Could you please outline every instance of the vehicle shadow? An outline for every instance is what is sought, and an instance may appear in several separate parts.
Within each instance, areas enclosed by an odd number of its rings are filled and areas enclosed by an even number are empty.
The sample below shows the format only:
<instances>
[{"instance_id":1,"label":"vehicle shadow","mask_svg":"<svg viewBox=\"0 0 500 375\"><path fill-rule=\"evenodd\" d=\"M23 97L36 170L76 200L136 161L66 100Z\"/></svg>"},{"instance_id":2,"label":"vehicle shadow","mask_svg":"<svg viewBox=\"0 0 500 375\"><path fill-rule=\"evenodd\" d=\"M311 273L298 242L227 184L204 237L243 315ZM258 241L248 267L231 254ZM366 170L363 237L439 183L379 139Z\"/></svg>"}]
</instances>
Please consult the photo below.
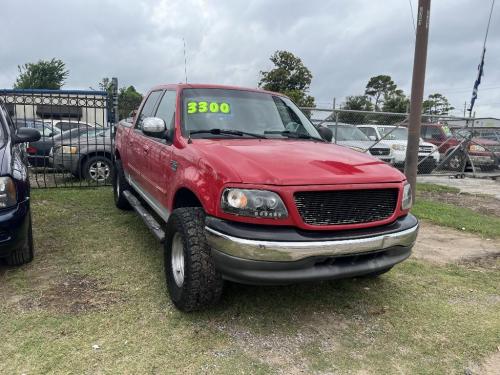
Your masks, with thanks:
<instances>
[{"instance_id":1,"label":"vehicle shadow","mask_svg":"<svg viewBox=\"0 0 500 375\"><path fill-rule=\"evenodd\" d=\"M372 316L385 314L390 305L394 306L405 292L397 278L393 277L389 274L374 278L358 278L280 286L254 286L231 283L227 283L220 303L208 311L191 314L189 319L196 322L224 328L223 330L233 332L250 332L258 335L264 332L271 332L275 334L286 334L299 328L312 331L323 325L324 321L349 322L368 319Z\"/></svg>"}]
</instances>

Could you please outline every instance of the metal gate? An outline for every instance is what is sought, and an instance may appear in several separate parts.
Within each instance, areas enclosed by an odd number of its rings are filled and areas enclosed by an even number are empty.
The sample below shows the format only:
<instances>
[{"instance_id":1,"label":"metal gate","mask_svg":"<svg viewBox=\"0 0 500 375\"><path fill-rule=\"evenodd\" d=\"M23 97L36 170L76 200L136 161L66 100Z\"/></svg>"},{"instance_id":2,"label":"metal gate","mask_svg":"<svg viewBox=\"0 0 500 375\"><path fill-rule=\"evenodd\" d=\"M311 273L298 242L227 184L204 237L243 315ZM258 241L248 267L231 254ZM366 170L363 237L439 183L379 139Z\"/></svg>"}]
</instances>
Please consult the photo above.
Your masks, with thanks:
<instances>
[{"instance_id":1,"label":"metal gate","mask_svg":"<svg viewBox=\"0 0 500 375\"><path fill-rule=\"evenodd\" d=\"M102 186L110 184L113 165L112 161L114 110L113 104L106 91L60 90L0 90L0 95L17 127L29 127L38 129L42 136L39 141L25 144L30 168L31 184L33 188L61 187Z\"/></svg>"}]
</instances>

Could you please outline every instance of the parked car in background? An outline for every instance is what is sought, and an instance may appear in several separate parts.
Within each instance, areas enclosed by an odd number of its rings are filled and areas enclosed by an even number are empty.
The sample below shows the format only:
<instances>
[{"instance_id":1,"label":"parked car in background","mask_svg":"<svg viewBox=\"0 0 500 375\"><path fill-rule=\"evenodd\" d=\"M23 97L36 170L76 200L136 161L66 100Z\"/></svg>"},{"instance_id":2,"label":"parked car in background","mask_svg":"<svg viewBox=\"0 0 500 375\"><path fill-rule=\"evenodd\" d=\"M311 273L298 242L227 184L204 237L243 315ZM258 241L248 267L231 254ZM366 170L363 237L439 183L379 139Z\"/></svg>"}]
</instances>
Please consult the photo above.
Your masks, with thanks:
<instances>
[{"instance_id":1,"label":"parked car in background","mask_svg":"<svg viewBox=\"0 0 500 375\"><path fill-rule=\"evenodd\" d=\"M460 171L467 167L467 153L474 164L482 170L488 171L497 167L497 159L493 153L485 150L488 149L498 153L500 150L500 143L492 140L474 137L469 145L467 150L457 149L465 137L454 135L447 125L439 123L421 123L421 136L424 140L437 146L441 156L447 158L447 164L450 170ZM453 152L451 156L448 155Z\"/></svg>"},{"instance_id":2,"label":"parked car in background","mask_svg":"<svg viewBox=\"0 0 500 375\"><path fill-rule=\"evenodd\" d=\"M7 264L17 266L29 262L33 259L34 253L30 200L30 186L26 155L23 144L27 142L36 142L40 137L39 131L34 128L16 127L2 101L0 101L0 223L0 257L6 260Z\"/></svg>"},{"instance_id":3,"label":"parked car in background","mask_svg":"<svg viewBox=\"0 0 500 375\"><path fill-rule=\"evenodd\" d=\"M66 131L63 137L56 142L50 154L50 164L56 168L69 171L75 176L99 183L104 183L110 179L112 170L112 137L110 128L96 128L68 137Z\"/></svg>"},{"instance_id":4,"label":"parked car in background","mask_svg":"<svg viewBox=\"0 0 500 375\"><path fill-rule=\"evenodd\" d=\"M394 158L393 153L389 145L385 142L380 142L376 143L368 138L366 135L355 126L350 124L344 124L329 122L325 122L321 125L330 128L333 134L332 143L348 147L357 151L367 153L381 160L390 164L394 164Z\"/></svg>"},{"instance_id":5,"label":"parked car in background","mask_svg":"<svg viewBox=\"0 0 500 375\"><path fill-rule=\"evenodd\" d=\"M409 212L412 202L411 188L401 172L376 158L331 143L331 132L323 127L319 131L289 98L281 94L262 90L212 85L190 84L156 86L145 96L134 122L121 121L117 126L114 152L115 168L113 183L115 205L121 209L134 208L154 235L164 243L164 265L169 295L175 306L184 312L202 309L215 304L221 296L224 280L250 284L287 284L362 276L379 276L409 256L418 232L418 221Z\"/></svg>"},{"instance_id":6,"label":"parked car in background","mask_svg":"<svg viewBox=\"0 0 500 375\"><path fill-rule=\"evenodd\" d=\"M49 153L54 144L53 137L61 133L61 130L44 121L36 119L18 119L14 121L17 128L23 127L36 129L41 133L41 138L37 141L28 143L26 150L28 154L28 161L31 166L38 167L49 167Z\"/></svg>"},{"instance_id":7,"label":"parked car in background","mask_svg":"<svg viewBox=\"0 0 500 375\"><path fill-rule=\"evenodd\" d=\"M491 140L498 142L500 142L500 128L471 128L471 130L473 130L475 136L479 138Z\"/></svg>"},{"instance_id":8,"label":"parked car in background","mask_svg":"<svg viewBox=\"0 0 500 375\"><path fill-rule=\"evenodd\" d=\"M404 169L405 165L408 136L408 129L402 126L398 127L393 125L386 125L365 124L356 126L371 140L374 141L382 141L392 149L394 157L394 163L397 168ZM426 142L421 139L419 145L419 151L418 156L419 162L419 172L424 173L429 173L436 168L441 158L436 146L431 143Z\"/></svg>"}]
</instances>

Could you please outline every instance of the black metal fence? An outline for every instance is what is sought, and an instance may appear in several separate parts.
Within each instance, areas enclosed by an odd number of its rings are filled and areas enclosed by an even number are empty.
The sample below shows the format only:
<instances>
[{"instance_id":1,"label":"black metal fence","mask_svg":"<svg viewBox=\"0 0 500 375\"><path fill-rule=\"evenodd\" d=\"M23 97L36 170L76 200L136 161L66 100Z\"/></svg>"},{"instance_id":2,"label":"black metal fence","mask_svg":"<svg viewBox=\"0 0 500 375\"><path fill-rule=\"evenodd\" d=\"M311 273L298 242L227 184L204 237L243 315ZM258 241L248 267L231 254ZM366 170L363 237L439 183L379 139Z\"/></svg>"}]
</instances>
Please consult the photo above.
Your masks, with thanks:
<instances>
[{"instance_id":1,"label":"black metal fence","mask_svg":"<svg viewBox=\"0 0 500 375\"><path fill-rule=\"evenodd\" d=\"M418 173L424 175L463 176L467 175L473 177L500 176L500 126L489 126L483 119L434 115L424 115L422 119L419 152L419 162ZM408 115L403 113L372 112L335 109L320 109L306 108L316 126L325 126L331 129L333 134L333 142L379 158L403 170L405 165L407 140L408 136Z\"/></svg>"},{"instance_id":2,"label":"black metal fence","mask_svg":"<svg viewBox=\"0 0 500 375\"><path fill-rule=\"evenodd\" d=\"M105 91L59 90L0 90L0 95L17 127L29 127L38 129L42 136L40 140L25 145L30 168L31 184L33 188L44 187L102 186L110 183L113 163L112 162L113 134L112 130L114 115L112 102Z\"/></svg>"}]
</instances>

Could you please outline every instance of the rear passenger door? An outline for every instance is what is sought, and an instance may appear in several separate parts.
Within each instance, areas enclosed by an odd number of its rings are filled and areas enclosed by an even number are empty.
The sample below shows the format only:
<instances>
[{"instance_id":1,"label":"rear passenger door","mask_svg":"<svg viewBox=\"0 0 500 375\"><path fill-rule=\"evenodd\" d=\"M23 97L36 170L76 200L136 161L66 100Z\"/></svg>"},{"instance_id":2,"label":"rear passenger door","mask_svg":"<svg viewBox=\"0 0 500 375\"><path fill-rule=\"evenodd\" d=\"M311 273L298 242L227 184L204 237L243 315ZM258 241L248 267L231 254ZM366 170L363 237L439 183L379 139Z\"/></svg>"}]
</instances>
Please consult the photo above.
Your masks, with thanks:
<instances>
[{"instance_id":1,"label":"rear passenger door","mask_svg":"<svg viewBox=\"0 0 500 375\"><path fill-rule=\"evenodd\" d=\"M144 119L148 117L152 117L156 110L157 104L163 92L160 90L151 92L143 105L135 123L134 128L129 134L126 146L127 151L126 164L127 162L126 170L132 180L132 184L137 188L144 189L145 183L143 178L143 174L148 165L148 144L144 142L144 138L142 130L142 124Z\"/></svg>"}]
</instances>

